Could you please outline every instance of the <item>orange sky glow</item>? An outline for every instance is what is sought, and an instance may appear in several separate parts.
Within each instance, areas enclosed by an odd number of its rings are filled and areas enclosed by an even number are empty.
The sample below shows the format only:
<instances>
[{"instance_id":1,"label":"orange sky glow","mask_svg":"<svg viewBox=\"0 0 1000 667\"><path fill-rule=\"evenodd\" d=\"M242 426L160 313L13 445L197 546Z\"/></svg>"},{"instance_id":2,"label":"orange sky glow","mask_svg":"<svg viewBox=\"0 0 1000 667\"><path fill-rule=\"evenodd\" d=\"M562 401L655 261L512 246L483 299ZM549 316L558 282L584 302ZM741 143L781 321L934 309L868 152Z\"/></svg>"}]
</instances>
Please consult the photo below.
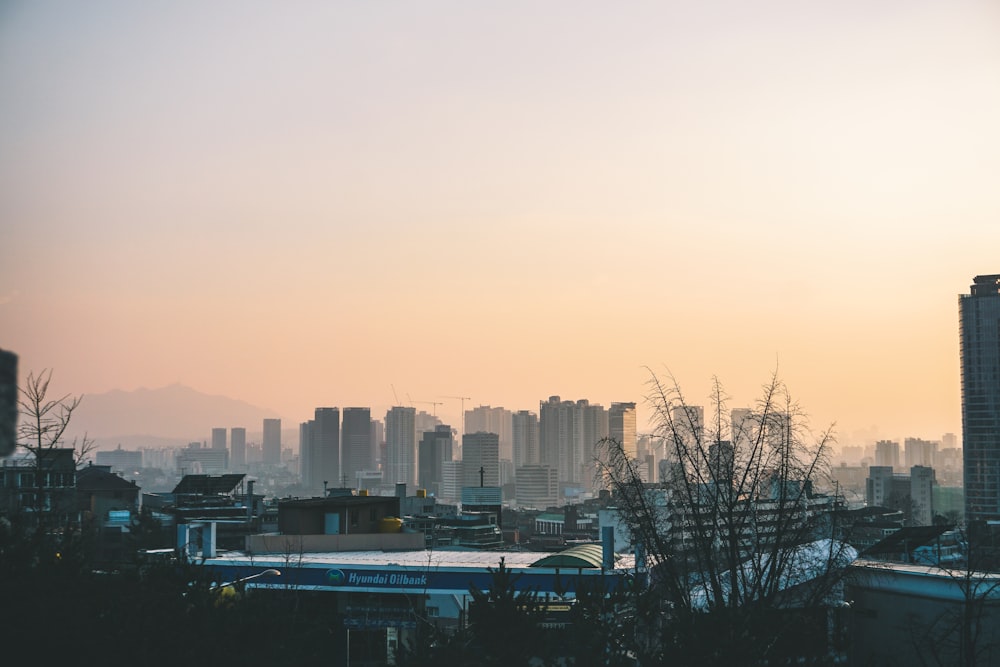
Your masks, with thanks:
<instances>
[{"instance_id":1,"label":"orange sky glow","mask_svg":"<svg viewBox=\"0 0 1000 667\"><path fill-rule=\"evenodd\" d=\"M692 403L707 403L712 376L719 376L737 406L749 404L776 368L817 429L836 421L839 444L960 433L957 297L977 274L1000 272L1000 11L991 1L711 2L700 3L490 2L348 3L334 2L4 3L0 16L0 347L19 353L21 374L50 367L62 392L91 393L180 383L276 410L290 426L309 418L314 406L370 405L378 418L399 399L460 424L460 402L533 410L550 395L596 402L637 401L641 431L648 371L674 374Z\"/></svg>"}]
</instances>

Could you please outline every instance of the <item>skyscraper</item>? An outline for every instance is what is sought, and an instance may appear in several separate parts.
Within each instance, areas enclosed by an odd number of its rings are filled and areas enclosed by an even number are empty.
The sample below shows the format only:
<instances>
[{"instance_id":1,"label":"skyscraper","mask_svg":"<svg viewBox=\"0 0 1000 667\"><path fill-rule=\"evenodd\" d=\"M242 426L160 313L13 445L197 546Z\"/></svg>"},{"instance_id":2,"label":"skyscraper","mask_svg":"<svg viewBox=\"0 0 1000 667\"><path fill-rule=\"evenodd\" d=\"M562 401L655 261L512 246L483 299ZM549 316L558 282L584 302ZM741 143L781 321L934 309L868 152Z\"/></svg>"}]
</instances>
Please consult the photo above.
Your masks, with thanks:
<instances>
[{"instance_id":1,"label":"skyscraper","mask_svg":"<svg viewBox=\"0 0 1000 667\"><path fill-rule=\"evenodd\" d=\"M536 465L540 463L538 419L536 414L526 410L520 410L512 415L512 435L513 459L515 468L530 465Z\"/></svg>"},{"instance_id":2,"label":"skyscraper","mask_svg":"<svg viewBox=\"0 0 1000 667\"><path fill-rule=\"evenodd\" d=\"M619 443L627 456L634 460L637 456L636 421L636 406L634 402L626 403L613 403L608 411L609 427L609 437Z\"/></svg>"},{"instance_id":3,"label":"skyscraper","mask_svg":"<svg viewBox=\"0 0 1000 667\"><path fill-rule=\"evenodd\" d=\"M326 488L333 488L341 485L340 472L340 416L339 409L334 407L321 407L315 409L313 420L302 424L300 428L300 449L303 483L312 493L320 493Z\"/></svg>"},{"instance_id":4,"label":"skyscraper","mask_svg":"<svg viewBox=\"0 0 1000 667\"><path fill-rule=\"evenodd\" d=\"M227 442L227 430L223 427L212 428L212 433L211 448L215 450L221 450L228 451Z\"/></svg>"},{"instance_id":5,"label":"skyscraper","mask_svg":"<svg viewBox=\"0 0 1000 667\"><path fill-rule=\"evenodd\" d=\"M247 462L246 451L246 429L242 427L233 427L230 432L230 465L232 469L237 470L244 468Z\"/></svg>"},{"instance_id":6,"label":"skyscraper","mask_svg":"<svg viewBox=\"0 0 1000 667\"><path fill-rule=\"evenodd\" d=\"M348 407L343 409L342 442L342 474L348 486L356 487L358 471L374 469L375 454L372 444L372 426L370 408L364 407Z\"/></svg>"},{"instance_id":7,"label":"skyscraper","mask_svg":"<svg viewBox=\"0 0 1000 667\"><path fill-rule=\"evenodd\" d=\"M975 276L969 294L959 295L963 449L966 522L1000 519L1000 274Z\"/></svg>"},{"instance_id":8,"label":"skyscraper","mask_svg":"<svg viewBox=\"0 0 1000 667\"><path fill-rule=\"evenodd\" d=\"M463 487L500 487L499 460L499 435L494 433L478 432L463 435L462 455L464 474Z\"/></svg>"},{"instance_id":9,"label":"skyscraper","mask_svg":"<svg viewBox=\"0 0 1000 667\"><path fill-rule=\"evenodd\" d=\"M280 464L281 460L281 419L265 419L263 421L263 442L262 446L263 454L263 463L267 464L276 465Z\"/></svg>"},{"instance_id":10,"label":"skyscraper","mask_svg":"<svg viewBox=\"0 0 1000 667\"><path fill-rule=\"evenodd\" d=\"M539 418L539 443L541 464L550 466L558 470L560 483L570 487L591 486L596 472L594 461L598 441L608 435L608 412L600 405L592 405L586 400L564 401L558 396L551 396L548 401L540 401Z\"/></svg>"},{"instance_id":11,"label":"skyscraper","mask_svg":"<svg viewBox=\"0 0 1000 667\"><path fill-rule=\"evenodd\" d=\"M383 481L388 484L405 483L411 488L415 487L417 481L416 436L415 424L416 410L412 407L394 406L386 413L385 424L386 452L383 464Z\"/></svg>"},{"instance_id":12,"label":"skyscraper","mask_svg":"<svg viewBox=\"0 0 1000 667\"><path fill-rule=\"evenodd\" d=\"M513 460L512 429L512 412L502 407L492 407L487 405L474 408L465 412L464 427L465 433L487 432L498 434L500 447L500 459Z\"/></svg>"},{"instance_id":13,"label":"skyscraper","mask_svg":"<svg viewBox=\"0 0 1000 667\"><path fill-rule=\"evenodd\" d=\"M442 491L443 473L444 463L452 461L453 457L454 444L451 427L447 425L439 425L432 431L424 432L419 444L418 459L418 486L436 496L440 496Z\"/></svg>"}]
</instances>

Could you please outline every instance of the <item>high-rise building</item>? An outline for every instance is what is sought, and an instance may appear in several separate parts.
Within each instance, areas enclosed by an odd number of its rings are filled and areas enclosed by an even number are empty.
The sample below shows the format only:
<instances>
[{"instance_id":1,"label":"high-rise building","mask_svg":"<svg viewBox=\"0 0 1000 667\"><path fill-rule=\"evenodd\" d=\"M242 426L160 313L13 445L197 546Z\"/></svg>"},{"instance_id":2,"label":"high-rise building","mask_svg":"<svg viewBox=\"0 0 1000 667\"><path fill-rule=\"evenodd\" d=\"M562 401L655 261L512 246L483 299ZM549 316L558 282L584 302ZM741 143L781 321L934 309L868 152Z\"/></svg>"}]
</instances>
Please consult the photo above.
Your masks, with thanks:
<instances>
[{"instance_id":1,"label":"high-rise building","mask_svg":"<svg viewBox=\"0 0 1000 667\"><path fill-rule=\"evenodd\" d=\"M415 488L417 481L416 432L415 428L416 410L412 407L394 406L386 413L385 424L386 451L385 456L383 482L387 484L405 483L408 487Z\"/></svg>"},{"instance_id":2,"label":"high-rise building","mask_svg":"<svg viewBox=\"0 0 1000 667\"><path fill-rule=\"evenodd\" d=\"M545 509L558 504L558 478L557 471L551 467L534 464L530 464L516 469L515 498L518 508L528 508Z\"/></svg>"},{"instance_id":3,"label":"high-rise building","mask_svg":"<svg viewBox=\"0 0 1000 667\"><path fill-rule=\"evenodd\" d=\"M340 410L335 407L320 407L315 409L314 419L300 426L300 453L302 464L303 484L313 493L324 493L326 489L341 486L340 471Z\"/></svg>"},{"instance_id":4,"label":"high-rise building","mask_svg":"<svg viewBox=\"0 0 1000 667\"><path fill-rule=\"evenodd\" d=\"M599 441L608 435L608 413L601 405L592 405L586 400L564 401L558 396L551 396L547 401L540 401L539 418L539 435L540 463L558 469L560 485L577 487L590 486L595 477L594 459Z\"/></svg>"},{"instance_id":5,"label":"high-rise building","mask_svg":"<svg viewBox=\"0 0 1000 667\"><path fill-rule=\"evenodd\" d=\"M879 440L875 446L875 466L898 468L900 467L899 450L899 443L894 441L884 440Z\"/></svg>"},{"instance_id":6,"label":"high-rise building","mask_svg":"<svg viewBox=\"0 0 1000 667\"><path fill-rule=\"evenodd\" d=\"M310 490L314 490L311 485L313 465L313 450L312 441L315 424L314 420L310 420L305 422L300 423L299 432L299 459L300 473L303 486Z\"/></svg>"},{"instance_id":7,"label":"high-rise building","mask_svg":"<svg viewBox=\"0 0 1000 667\"><path fill-rule=\"evenodd\" d=\"M495 433L499 436L500 450L500 460L513 460L512 421L512 412L501 407L492 407L487 405L478 407L465 411L464 426L464 433L474 433L478 432Z\"/></svg>"},{"instance_id":8,"label":"high-rise building","mask_svg":"<svg viewBox=\"0 0 1000 667\"><path fill-rule=\"evenodd\" d=\"M211 449L218 450L228 451L227 442L227 429L223 427L217 427L212 429Z\"/></svg>"},{"instance_id":9,"label":"high-rise building","mask_svg":"<svg viewBox=\"0 0 1000 667\"><path fill-rule=\"evenodd\" d=\"M609 429L609 437L620 444L625 454L631 459L636 459L638 455L636 433L636 406L635 402L625 403L613 403L608 411Z\"/></svg>"},{"instance_id":10,"label":"high-rise building","mask_svg":"<svg viewBox=\"0 0 1000 667\"><path fill-rule=\"evenodd\" d=\"M242 427L233 427L230 432L230 465L235 470L243 469L247 463L246 434L246 429Z\"/></svg>"},{"instance_id":11,"label":"high-rise building","mask_svg":"<svg viewBox=\"0 0 1000 667\"><path fill-rule=\"evenodd\" d=\"M975 276L969 294L959 295L961 380L962 392L962 426L966 522L1000 519L1000 274Z\"/></svg>"},{"instance_id":12,"label":"high-rise building","mask_svg":"<svg viewBox=\"0 0 1000 667\"><path fill-rule=\"evenodd\" d=\"M515 468L531 465L538 465L540 461L538 416L527 410L521 410L512 414L512 450Z\"/></svg>"},{"instance_id":13,"label":"high-rise building","mask_svg":"<svg viewBox=\"0 0 1000 667\"><path fill-rule=\"evenodd\" d=\"M375 464L375 453L372 443L372 425L370 408L364 407L348 407L343 409L342 440L342 477L346 482L346 486L356 487L359 472L373 469Z\"/></svg>"},{"instance_id":14,"label":"high-rise building","mask_svg":"<svg viewBox=\"0 0 1000 667\"><path fill-rule=\"evenodd\" d=\"M281 419L263 419L263 441L262 445L263 455L263 463L273 465L278 465L281 461Z\"/></svg>"},{"instance_id":15,"label":"high-rise building","mask_svg":"<svg viewBox=\"0 0 1000 667\"><path fill-rule=\"evenodd\" d=\"M439 425L432 431L423 432L418 448L418 486L433 495L440 496L442 491L443 473L444 463L453 460L454 442L450 425Z\"/></svg>"},{"instance_id":16,"label":"high-rise building","mask_svg":"<svg viewBox=\"0 0 1000 667\"><path fill-rule=\"evenodd\" d=\"M905 448L905 468L911 468L915 466L933 467L937 452L938 447L936 442L928 441L917 438L907 438L904 440Z\"/></svg>"},{"instance_id":17,"label":"high-rise building","mask_svg":"<svg viewBox=\"0 0 1000 667\"><path fill-rule=\"evenodd\" d=\"M499 435L494 433L478 432L463 434L462 458L464 471L464 478L463 487L500 487L499 458Z\"/></svg>"}]
</instances>

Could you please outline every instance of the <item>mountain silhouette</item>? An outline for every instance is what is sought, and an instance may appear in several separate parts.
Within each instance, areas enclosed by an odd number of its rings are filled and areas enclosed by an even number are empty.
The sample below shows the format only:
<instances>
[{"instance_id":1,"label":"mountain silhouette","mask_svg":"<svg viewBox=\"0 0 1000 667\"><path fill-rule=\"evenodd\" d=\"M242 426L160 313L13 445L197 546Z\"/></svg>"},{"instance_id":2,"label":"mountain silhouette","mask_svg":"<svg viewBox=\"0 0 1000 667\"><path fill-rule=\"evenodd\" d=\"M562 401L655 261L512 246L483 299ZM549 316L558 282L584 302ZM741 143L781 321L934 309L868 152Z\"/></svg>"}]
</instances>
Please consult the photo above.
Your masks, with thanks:
<instances>
[{"instance_id":1,"label":"mountain silhouette","mask_svg":"<svg viewBox=\"0 0 1000 667\"><path fill-rule=\"evenodd\" d=\"M246 427L248 441L259 440L263 419L280 417L274 411L239 400L223 396L205 394L179 383L156 389L140 388L132 391L114 390L105 393L85 395L74 413L67 432L70 438L79 437L86 433L102 449L121 444L128 447L144 444L155 447L199 441L210 441L212 427Z\"/></svg>"}]
</instances>

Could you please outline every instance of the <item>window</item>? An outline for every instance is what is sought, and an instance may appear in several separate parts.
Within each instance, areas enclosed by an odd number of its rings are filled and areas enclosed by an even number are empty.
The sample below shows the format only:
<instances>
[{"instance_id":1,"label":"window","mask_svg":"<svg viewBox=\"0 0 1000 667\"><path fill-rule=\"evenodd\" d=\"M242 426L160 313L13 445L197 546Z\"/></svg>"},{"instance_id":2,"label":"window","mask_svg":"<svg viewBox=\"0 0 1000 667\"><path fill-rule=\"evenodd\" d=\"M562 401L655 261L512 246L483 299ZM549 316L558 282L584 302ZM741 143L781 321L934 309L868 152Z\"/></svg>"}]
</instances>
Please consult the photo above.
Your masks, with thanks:
<instances>
[{"instance_id":1,"label":"window","mask_svg":"<svg viewBox=\"0 0 1000 667\"><path fill-rule=\"evenodd\" d=\"M357 526L359 521L359 510L355 509L350 511L350 521L352 527Z\"/></svg>"}]
</instances>

